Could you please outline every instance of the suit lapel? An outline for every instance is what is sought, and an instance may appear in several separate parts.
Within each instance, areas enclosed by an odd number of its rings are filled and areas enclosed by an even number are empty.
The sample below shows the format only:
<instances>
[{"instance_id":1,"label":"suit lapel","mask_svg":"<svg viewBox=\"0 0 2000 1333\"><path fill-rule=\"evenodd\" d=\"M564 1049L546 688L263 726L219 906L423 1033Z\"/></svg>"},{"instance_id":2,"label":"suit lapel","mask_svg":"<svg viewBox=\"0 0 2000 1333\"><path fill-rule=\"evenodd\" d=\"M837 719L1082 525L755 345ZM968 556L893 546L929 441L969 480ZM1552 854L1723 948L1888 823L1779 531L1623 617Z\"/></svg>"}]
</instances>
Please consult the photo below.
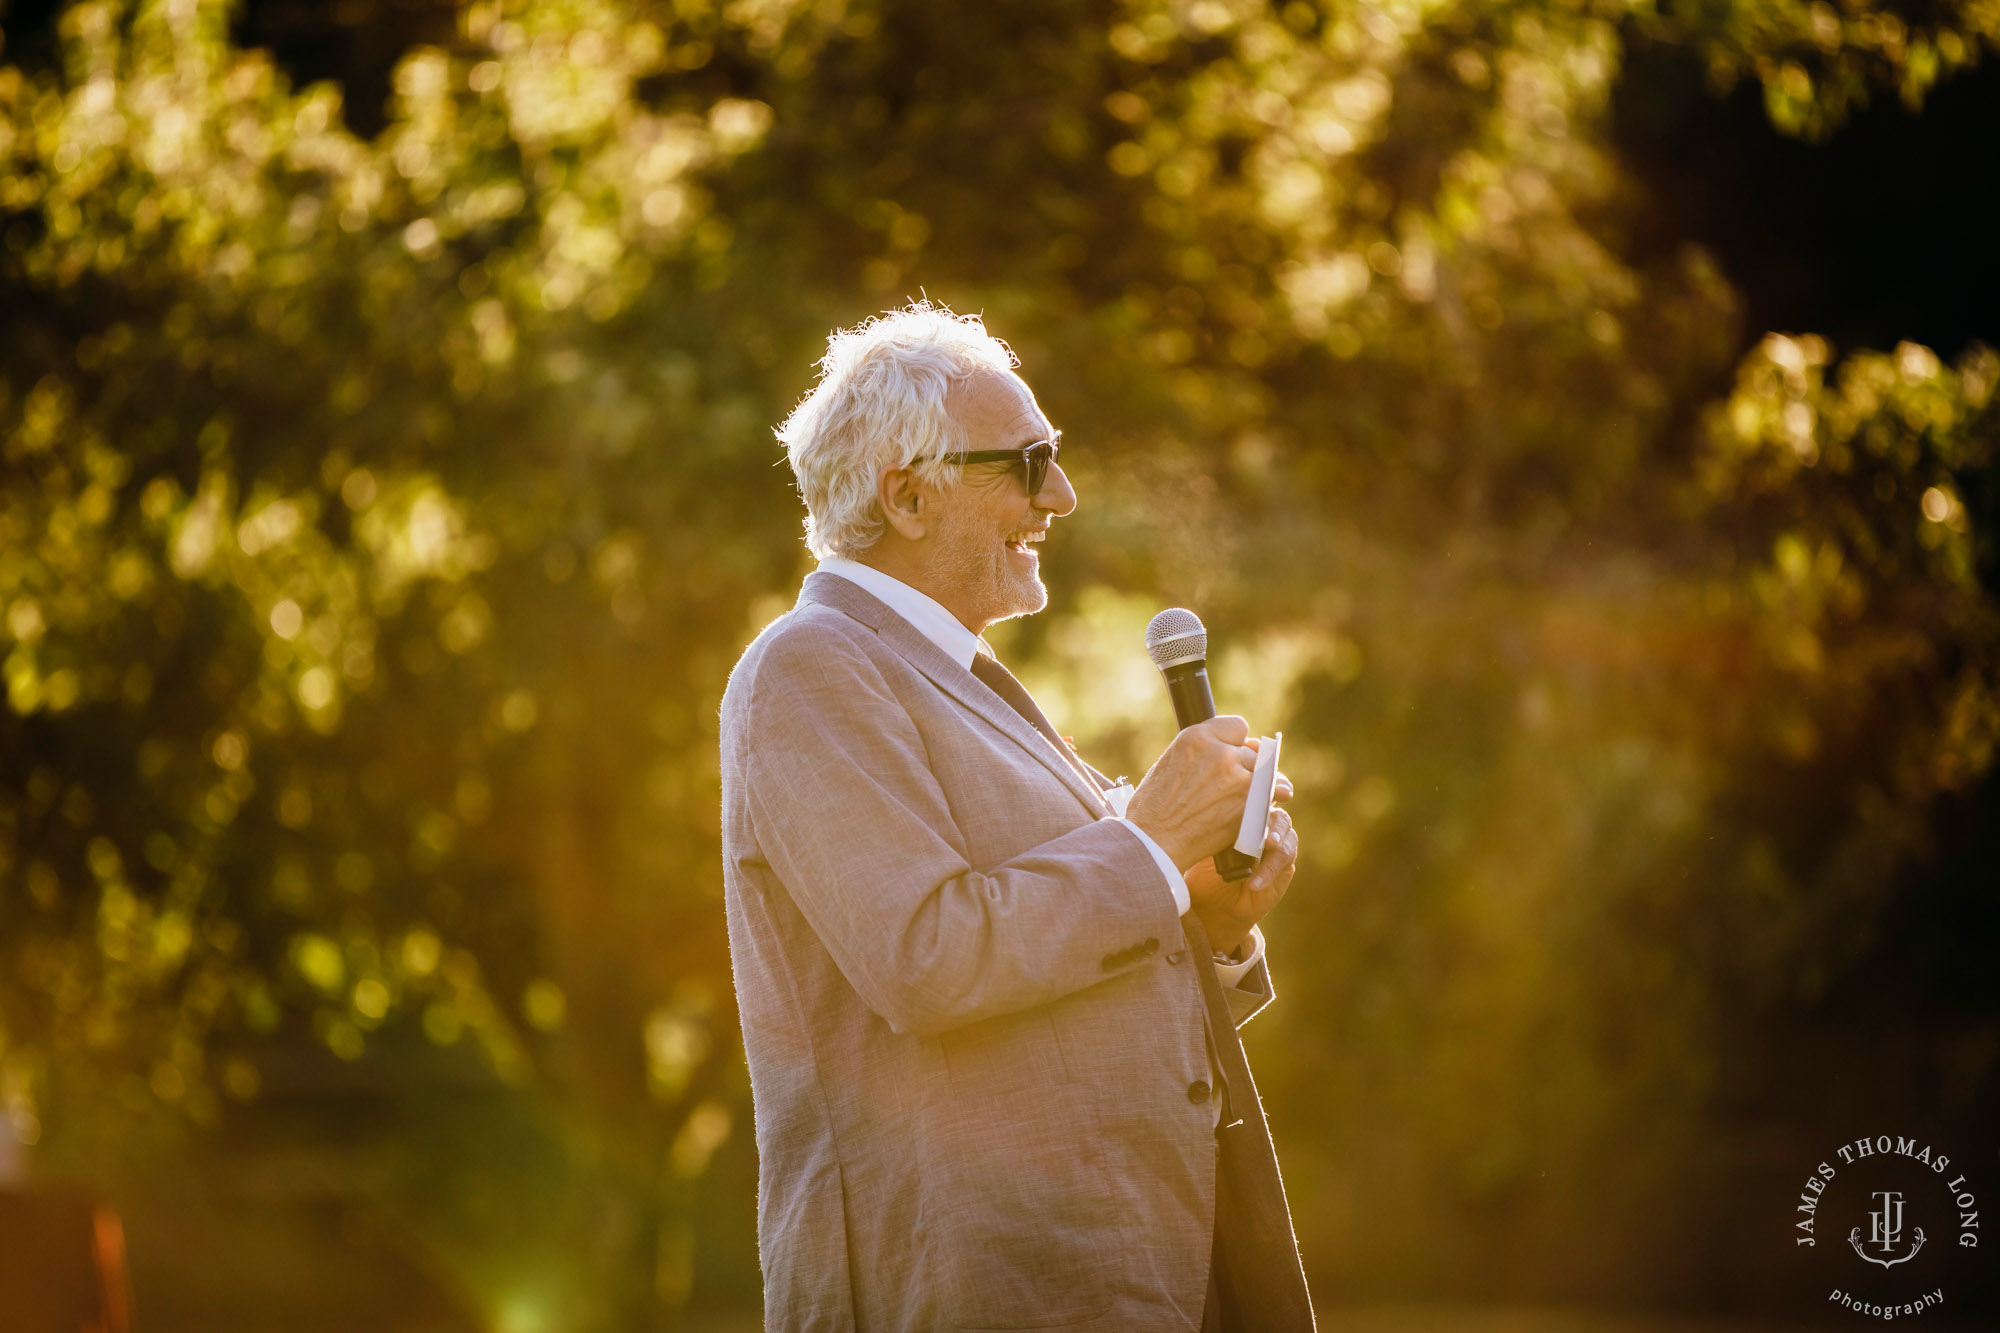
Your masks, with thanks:
<instances>
[{"instance_id":1,"label":"suit lapel","mask_svg":"<svg viewBox=\"0 0 2000 1333\"><path fill-rule=\"evenodd\" d=\"M806 576L800 595L800 604L815 603L837 610L874 629L886 644L944 692L1017 743L1065 784L1090 813L1101 818L1111 813L1099 790L1085 773L1054 750L1050 743L1018 712L881 601L843 577L817 571Z\"/></svg>"}]
</instances>

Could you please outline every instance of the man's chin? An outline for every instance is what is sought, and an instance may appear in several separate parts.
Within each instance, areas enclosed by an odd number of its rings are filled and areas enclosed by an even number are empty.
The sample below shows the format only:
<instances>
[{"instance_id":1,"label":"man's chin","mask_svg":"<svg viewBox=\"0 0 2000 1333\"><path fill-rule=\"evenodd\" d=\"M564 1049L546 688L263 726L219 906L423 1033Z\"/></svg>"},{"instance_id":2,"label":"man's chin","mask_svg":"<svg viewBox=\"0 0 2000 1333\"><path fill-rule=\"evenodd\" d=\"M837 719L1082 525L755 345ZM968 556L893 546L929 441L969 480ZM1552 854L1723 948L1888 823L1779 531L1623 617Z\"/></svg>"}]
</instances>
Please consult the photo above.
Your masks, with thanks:
<instances>
[{"instance_id":1,"label":"man's chin","mask_svg":"<svg viewBox=\"0 0 2000 1333\"><path fill-rule=\"evenodd\" d=\"M1003 609L994 622L1019 618L1037 613L1046 608L1049 599L1046 587L1037 574L1025 578L1017 577L1008 580L999 591L998 603Z\"/></svg>"}]
</instances>

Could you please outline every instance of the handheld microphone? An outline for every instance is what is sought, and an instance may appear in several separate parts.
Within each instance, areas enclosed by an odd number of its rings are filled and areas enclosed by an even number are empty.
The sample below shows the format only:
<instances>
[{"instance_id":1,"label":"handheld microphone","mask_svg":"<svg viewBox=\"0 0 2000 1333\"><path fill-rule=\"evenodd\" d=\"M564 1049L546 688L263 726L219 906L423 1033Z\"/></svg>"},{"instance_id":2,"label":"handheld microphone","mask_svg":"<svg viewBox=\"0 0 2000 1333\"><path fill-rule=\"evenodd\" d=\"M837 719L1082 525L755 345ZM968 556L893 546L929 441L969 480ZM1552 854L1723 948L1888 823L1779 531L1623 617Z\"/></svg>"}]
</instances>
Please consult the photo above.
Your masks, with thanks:
<instances>
[{"instance_id":1,"label":"handheld microphone","mask_svg":"<svg viewBox=\"0 0 2000 1333\"><path fill-rule=\"evenodd\" d=\"M1160 611L1148 625L1145 636L1146 652L1164 676L1179 726L1181 730L1214 717L1216 712L1206 665L1207 636L1204 625L1194 613L1177 607ZM1214 865L1224 881L1239 881L1250 875L1257 861L1229 846L1214 854Z\"/></svg>"}]
</instances>

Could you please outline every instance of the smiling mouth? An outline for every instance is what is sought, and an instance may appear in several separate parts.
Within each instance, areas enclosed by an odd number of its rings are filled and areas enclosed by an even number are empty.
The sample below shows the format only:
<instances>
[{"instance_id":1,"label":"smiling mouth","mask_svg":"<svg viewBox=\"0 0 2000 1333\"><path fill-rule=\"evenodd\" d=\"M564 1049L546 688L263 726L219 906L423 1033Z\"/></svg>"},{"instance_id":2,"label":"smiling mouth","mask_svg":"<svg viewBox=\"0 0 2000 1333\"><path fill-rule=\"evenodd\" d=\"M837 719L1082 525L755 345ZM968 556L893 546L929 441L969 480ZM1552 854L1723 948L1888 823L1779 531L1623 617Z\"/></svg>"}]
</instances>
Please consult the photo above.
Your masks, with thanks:
<instances>
[{"instance_id":1,"label":"smiling mouth","mask_svg":"<svg viewBox=\"0 0 2000 1333\"><path fill-rule=\"evenodd\" d=\"M1046 529L1012 535L1004 542L1009 550L1017 553L1026 554L1030 553L1030 545L1041 541L1046 536Z\"/></svg>"}]
</instances>

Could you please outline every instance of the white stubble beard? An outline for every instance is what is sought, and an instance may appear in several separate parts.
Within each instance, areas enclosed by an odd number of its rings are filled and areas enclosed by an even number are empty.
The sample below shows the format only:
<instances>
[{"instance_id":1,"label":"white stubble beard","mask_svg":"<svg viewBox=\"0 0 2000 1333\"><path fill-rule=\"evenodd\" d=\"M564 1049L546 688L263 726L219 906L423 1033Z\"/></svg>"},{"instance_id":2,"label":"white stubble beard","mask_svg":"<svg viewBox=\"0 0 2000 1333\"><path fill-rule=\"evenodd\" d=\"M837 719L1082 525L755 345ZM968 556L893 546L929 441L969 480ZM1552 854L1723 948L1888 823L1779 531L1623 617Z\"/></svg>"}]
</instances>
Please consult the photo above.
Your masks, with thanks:
<instances>
[{"instance_id":1,"label":"white stubble beard","mask_svg":"<svg viewBox=\"0 0 2000 1333\"><path fill-rule=\"evenodd\" d=\"M997 560L989 538L978 538L971 541L956 541L941 555L940 566L956 586L979 589L980 614L991 623L1033 614L1045 608L1048 601L1047 590L1040 577L1038 559L1033 573L1019 574L1013 569L1005 544L999 545Z\"/></svg>"}]
</instances>

